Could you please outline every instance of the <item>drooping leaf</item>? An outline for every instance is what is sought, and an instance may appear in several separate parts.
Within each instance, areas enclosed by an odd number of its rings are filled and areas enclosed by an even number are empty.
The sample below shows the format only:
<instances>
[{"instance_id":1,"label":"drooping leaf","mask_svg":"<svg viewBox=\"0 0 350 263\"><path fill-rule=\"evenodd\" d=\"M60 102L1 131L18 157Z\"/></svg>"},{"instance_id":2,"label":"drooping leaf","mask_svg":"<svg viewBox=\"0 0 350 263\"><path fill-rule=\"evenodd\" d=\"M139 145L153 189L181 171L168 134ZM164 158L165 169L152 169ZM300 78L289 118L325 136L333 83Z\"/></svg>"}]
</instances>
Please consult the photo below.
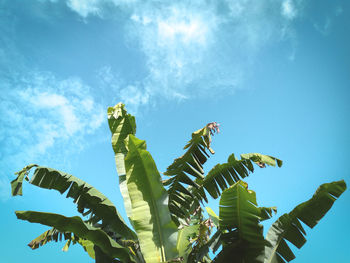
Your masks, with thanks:
<instances>
[{"instance_id":1,"label":"drooping leaf","mask_svg":"<svg viewBox=\"0 0 350 263\"><path fill-rule=\"evenodd\" d=\"M79 238L76 242L82 246L83 248L88 254L92 259L95 259L95 249L93 249L97 246L94 246L94 245L91 241L84 239Z\"/></svg>"},{"instance_id":2,"label":"drooping leaf","mask_svg":"<svg viewBox=\"0 0 350 263\"><path fill-rule=\"evenodd\" d=\"M36 238L31 241L28 245L31 249L36 249L46 244L51 241L55 241L56 242L64 240L71 240L72 235L71 234L70 232L61 232L58 230L54 228L51 228L40 235Z\"/></svg>"},{"instance_id":3,"label":"drooping leaf","mask_svg":"<svg viewBox=\"0 0 350 263\"><path fill-rule=\"evenodd\" d=\"M62 251L67 252L69 248L71 243L71 239L67 239L69 240L67 241L62 249Z\"/></svg>"},{"instance_id":4,"label":"drooping leaf","mask_svg":"<svg viewBox=\"0 0 350 263\"><path fill-rule=\"evenodd\" d=\"M269 245L265 247L265 263L281 263L288 262L294 259L295 256L287 244L286 240L290 242L298 248L300 248L307 242L305 237L306 233L300 222L301 221L312 229L329 210L337 199L346 189L346 183L343 181L338 181L321 185L317 190L311 199L297 206L288 214L283 215L272 225L267 234L266 238L269 243Z\"/></svg>"},{"instance_id":5,"label":"drooping leaf","mask_svg":"<svg viewBox=\"0 0 350 263\"><path fill-rule=\"evenodd\" d=\"M185 218L189 216L189 211L192 200L192 194L183 185L191 186L195 188L199 187L192 178L202 179L204 174L203 165L209 157L207 150L212 154L215 152L210 148L211 140L211 136L214 131L218 131L218 125L215 123L209 123L203 128L193 133L191 139L184 148L186 150L185 154L178 158L169 166L164 174L170 177L164 184L169 186L168 190L169 196L169 208L172 215L173 219L180 218ZM206 198L204 191L197 191L199 199Z\"/></svg>"},{"instance_id":6,"label":"drooping leaf","mask_svg":"<svg viewBox=\"0 0 350 263\"><path fill-rule=\"evenodd\" d=\"M135 117L128 113L125 109L124 104L119 103L113 107L108 107L108 122L109 126L112 136L112 145L115 155L115 160L116 164L117 172L119 176L119 185L120 189L124 202L125 209L130 222L132 223L130 219L131 217L131 204L129 195L126 183L126 179L125 164L124 162L127 151L124 141L129 134L136 135L136 126Z\"/></svg>"},{"instance_id":7,"label":"drooping leaf","mask_svg":"<svg viewBox=\"0 0 350 263\"><path fill-rule=\"evenodd\" d=\"M127 184L129 194L132 207L131 218L139 239L141 250L144 256L145 261L150 263L163 262L177 257L178 253L176 249L177 235L177 227L171 219L168 204L168 196L166 191L161 182L161 178L151 154L146 149L146 143L132 135L129 135L126 141L128 152L125 161Z\"/></svg>"},{"instance_id":8,"label":"drooping leaf","mask_svg":"<svg viewBox=\"0 0 350 263\"><path fill-rule=\"evenodd\" d=\"M32 165L35 169L34 173L30 181L30 183L36 186L47 189L53 189L58 191L62 194L67 192L67 198L72 197L77 205L78 211L85 216L91 214L92 220L97 221L102 220L103 224L108 225L119 235L125 238L132 239L137 239L136 235L126 224L111 201L95 188L78 178L72 175L49 168ZM14 185L16 181L24 180L22 178L22 170L13 182ZM17 187L18 191L21 192L22 185L21 187ZM28 173L30 169L26 169L26 173Z\"/></svg>"},{"instance_id":9,"label":"drooping leaf","mask_svg":"<svg viewBox=\"0 0 350 263\"><path fill-rule=\"evenodd\" d=\"M248 154L241 154L241 161L235 158L234 154L231 154L228 158L227 163L217 165L213 167L205 177L202 182L197 182L215 199L219 197L221 192L240 180L246 177L251 173L254 172L254 168L253 163L255 162L261 167L265 167L265 163L274 167L277 160L279 168L282 164L282 161L274 157L269 156L256 153L252 153ZM196 191L196 189L193 190Z\"/></svg>"},{"instance_id":10,"label":"drooping leaf","mask_svg":"<svg viewBox=\"0 0 350 263\"><path fill-rule=\"evenodd\" d=\"M84 222L81 218L76 216L72 217L67 217L57 214L41 212L31 211L16 211L17 218L22 220L26 220L32 223L38 223L49 226L53 227L61 232L70 232L82 238L86 239L90 241L95 245L102 249L104 253L114 258L118 258L126 262L134 262L131 257L128 249L123 247L106 234L103 230L96 228Z\"/></svg>"},{"instance_id":11,"label":"drooping leaf","mask_svg":"<svg viewBox=\"0 0 350 263\"><path fill-rule=\"evenodd\" d=\"M35 164L30 164L22 169L21 171L15 173L15 175L18 175L17 178L12 181L11 182L11 188L12 196L22 195L22 187L23 181L24 179L28 180L28 174L31 168L36 167L38 166Z\"/></svg>"},{"instance_id":12,"label":"drooping leaf","mask_svg":"<svg viewBox=\"0 0 350 263\"><path fill-rule=\"evenodd\" d=\"M261 216L261 211L257 206L255 192L247 189L247 184L241 181L239 181L224 191L221 196L219 209L220 229L223 233L223 250L219 253L215 262L237 262L241 263L246 262L255 263L262 262L265 242L262 232L262 227L259 223Z\"/></svg>"}]
</instances>

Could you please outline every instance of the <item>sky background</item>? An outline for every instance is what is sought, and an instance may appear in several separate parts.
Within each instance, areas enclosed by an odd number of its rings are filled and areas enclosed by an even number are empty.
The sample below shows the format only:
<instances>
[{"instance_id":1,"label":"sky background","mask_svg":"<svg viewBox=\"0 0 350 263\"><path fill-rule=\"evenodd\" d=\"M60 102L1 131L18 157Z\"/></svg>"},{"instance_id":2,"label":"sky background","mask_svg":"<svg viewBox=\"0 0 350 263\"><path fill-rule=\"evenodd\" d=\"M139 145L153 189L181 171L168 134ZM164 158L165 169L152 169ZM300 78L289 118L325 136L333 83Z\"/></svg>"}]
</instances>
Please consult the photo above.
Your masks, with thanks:
<instances>
[{"instance_id":1,"label":"sky background","mask_svg":"<svg viewBox=\"0 0 350 263\"><path fill-rule=\"evenodd\" d=\"M126 218L120 194L106 115L106 108L122 101L137 118L137 136L147 141L148 148L161 171L183 153L182 148L189 139L192 132L213 121L221 123L221 133L214 137L212 147L217 153L207 162L206 171L218 163L226 162L228 155L255 152L276 156L285 162L282 168L259 169L247 179L250 189L256 191L259 206L278 206L278 215L265 224L265 232L274 220L310 198L320 184L343 179L350 185L348 166L350 95L350 1L282 0L255 1L251 0L182 1L96 0L0 0L0 150L1 262L11 263L26 262L93 262L80 246L72 246L68 252L61 252L64 243L50 244L33 251L25 245L48 227L16 220L14 210L34 210L61 213L67 216L77 215L75 205L58 193L24 185L24 197L10 198L10 181L15 178L14 173L29 163L36 163L70 173L90 183L110 198ZM301 250L294 249L297 263L320 262L350 263L349 236L350 194L348 189L313 230L307 229L307 242ZM210 206L217 212L218 202L210 202Z\"/></svg>"}]
</instances>

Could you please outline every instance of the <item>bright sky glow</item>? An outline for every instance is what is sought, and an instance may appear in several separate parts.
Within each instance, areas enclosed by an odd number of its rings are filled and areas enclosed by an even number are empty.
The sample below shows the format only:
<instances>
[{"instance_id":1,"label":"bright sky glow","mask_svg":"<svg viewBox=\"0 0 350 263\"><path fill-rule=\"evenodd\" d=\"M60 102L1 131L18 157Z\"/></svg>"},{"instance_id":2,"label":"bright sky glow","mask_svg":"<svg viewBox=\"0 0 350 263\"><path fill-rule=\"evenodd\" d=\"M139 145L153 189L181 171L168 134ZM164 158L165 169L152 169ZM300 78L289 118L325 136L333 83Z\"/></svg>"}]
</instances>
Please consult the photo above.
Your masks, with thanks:
<instances>
[{"instance_id":1,"label":"bright sky glow","mask_svg":"<svg viewBox=\"0 0 350 263\"><path fill-rule=\"evenodd\" d=\"M197 19L191 19L187 22L188 21L179 21L175 18L172 22L173 18L167 21L158 21L158 30L160 37L161 43L166 45L173 42L178 41L185 45L196 43L202 45L206 45L206 35L207 33L206 24L201 21Z\"/></svg>"},{"instance_id":2,"label":"bright sky glow","mask_svg":"<svg viewBox=\"0 0 350 263\"><path fill-rule=\"evenodd\" d=\"M282 4L282 14L289 19L294 19L296 17L297 13L297 12L294 7L293 2L290 0L285 0Z\"/></svg>"}]
</instances>

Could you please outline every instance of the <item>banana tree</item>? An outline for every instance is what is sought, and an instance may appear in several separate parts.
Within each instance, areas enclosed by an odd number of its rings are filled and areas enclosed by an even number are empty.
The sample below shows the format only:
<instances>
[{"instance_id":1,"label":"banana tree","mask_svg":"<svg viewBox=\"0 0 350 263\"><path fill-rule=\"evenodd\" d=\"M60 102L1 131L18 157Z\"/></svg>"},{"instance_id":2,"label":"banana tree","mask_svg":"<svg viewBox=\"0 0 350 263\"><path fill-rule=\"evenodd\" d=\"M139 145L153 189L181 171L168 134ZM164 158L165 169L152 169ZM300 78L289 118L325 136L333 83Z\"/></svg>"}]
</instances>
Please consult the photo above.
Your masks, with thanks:
<instances>
[{"instance_id":1,"label":"banana tree","mask_svg":"<svg viewBox=\"0 0 350 263\"><path fill-rule=\"evenodd\" d=\"M112 136L112 143L119 180L119 186L124 202L129 224L124 221L111 201L94 187L72 175L34 164L25 167L17 173L17 178L11 182L12 195L22 195L22 185L24 180L38 187L56 190L70 198L77 204L77 210L82 216L67 217L58 214L30 211L16 211L16 218L52 227L28 243L33 250L51 241L66 241L63 250L67 251L71 244L79 244L97 262L134 262L138 263L173 262L228 262L271 263L288 262L295 258L286 241L300 248L304 245L306 233L301 222L312 229L332 206L335 201L347 188L344 180L321 185L311 199L297 206L290 212L279 217L264 237L261 222L272 217L276 211L276 207L258 207L255 194L243 180L254 172L255 167L282 166L282 160L271 156L256 153L242 154L238 159L232 153L225 164L217 164L206 175L202 166L215 151L211 148L212 135L219 131L219 125L214 122L193 133L191 138L185 147L185 153L174 161L161 176L151 155L147 150L146 142L137 138L135 118L126 111L123 104L119 103L115 106L108 108L108 121ZM216 199L220 197L218 217L206 204L209 198Z\"/></svg>"}]
</instances>

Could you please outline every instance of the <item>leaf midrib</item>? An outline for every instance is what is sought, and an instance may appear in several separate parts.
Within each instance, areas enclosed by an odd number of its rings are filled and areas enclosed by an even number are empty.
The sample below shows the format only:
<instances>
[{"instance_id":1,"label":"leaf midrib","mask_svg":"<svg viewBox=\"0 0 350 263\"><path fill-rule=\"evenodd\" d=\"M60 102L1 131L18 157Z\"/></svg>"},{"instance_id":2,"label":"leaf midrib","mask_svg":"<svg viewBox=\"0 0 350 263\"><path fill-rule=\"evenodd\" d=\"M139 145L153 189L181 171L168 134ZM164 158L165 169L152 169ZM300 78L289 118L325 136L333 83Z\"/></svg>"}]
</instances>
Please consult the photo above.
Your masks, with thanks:
<instances>
[{"instance_id":1,"label":"leaf midrib","mask_svg":"<svg viewBox=\"0 0 350 263\"><path fill-rule=\"evenodd\" d=\"M158 233L160 241L160 246L161 252L162 262L165 262L166 260L164 247L164 243L161 230L161 222L159 216L159 212L151 191L150 190L151 195L149 195L153 198L151 198L152 204L156 213L155 212L155 216L157 223ZM147 169L145 169L145 167L143 159L141 156L141 151L144 151L148 156L148 154L147 150L140 149L136 149L138 159L141 160L142 166L143 171L144 169L144 174L145 174L148 176L146 176L149 188L151 186L151 182L149 180Z\"/></svg>"}]
</instances>

